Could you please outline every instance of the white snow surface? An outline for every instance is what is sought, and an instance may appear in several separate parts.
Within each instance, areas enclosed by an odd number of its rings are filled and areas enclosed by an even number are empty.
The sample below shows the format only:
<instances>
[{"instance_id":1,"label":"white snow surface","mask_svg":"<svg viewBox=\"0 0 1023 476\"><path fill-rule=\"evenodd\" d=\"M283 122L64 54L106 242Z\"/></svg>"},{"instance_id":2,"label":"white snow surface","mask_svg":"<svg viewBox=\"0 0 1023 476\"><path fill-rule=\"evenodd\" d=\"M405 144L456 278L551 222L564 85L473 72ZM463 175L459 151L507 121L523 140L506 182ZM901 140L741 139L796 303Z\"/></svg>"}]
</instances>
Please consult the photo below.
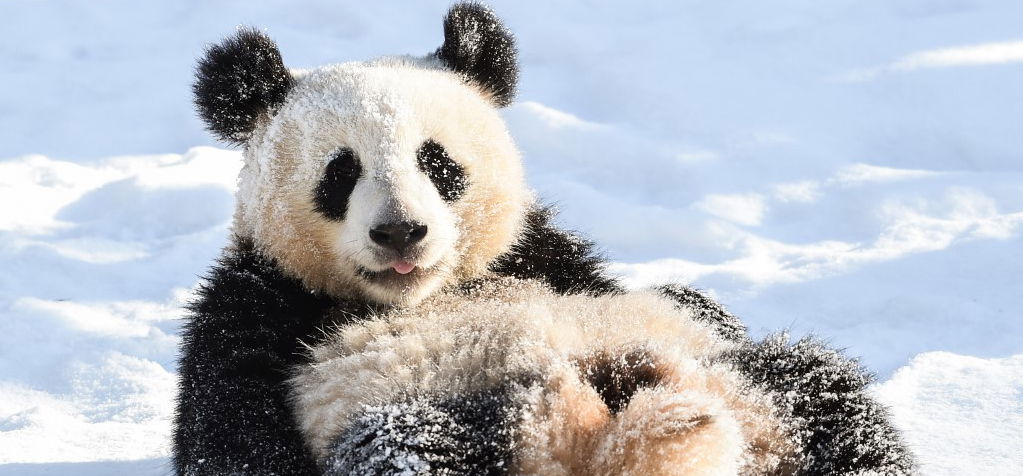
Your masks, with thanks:
<instances>
[{"instance_id":1,"label":"white snow surface","mask_svg":"<svg viewBox=\"0 0 1023 476\"><path fill-rule=\"evenodd\" d=\"M1010 0L782 0L773 2L647 1L500 2L491 3L519 39L523 66L519 102L504 112L538 193L562 209L561 222L599 242L627 283L635 287L670 280L692 284L711 293L747 322L756 336L785 328L795 335L814 333L858 357L879 375L876 395L889 406L928 475L1015 474L1023 464L1023 190L1023 3ZM440 21L449 1L389 2L83 2L8 0L0 10L0 284L0 474L161 474L166 473L181 306L227 239L240 153L218 149L194 117L189 89L194 62L205 44L227 35L239 24L258 25L279 41L286 63L300 68L394 53L428 53L441 43Z\"/></svg>"}]
</instances>

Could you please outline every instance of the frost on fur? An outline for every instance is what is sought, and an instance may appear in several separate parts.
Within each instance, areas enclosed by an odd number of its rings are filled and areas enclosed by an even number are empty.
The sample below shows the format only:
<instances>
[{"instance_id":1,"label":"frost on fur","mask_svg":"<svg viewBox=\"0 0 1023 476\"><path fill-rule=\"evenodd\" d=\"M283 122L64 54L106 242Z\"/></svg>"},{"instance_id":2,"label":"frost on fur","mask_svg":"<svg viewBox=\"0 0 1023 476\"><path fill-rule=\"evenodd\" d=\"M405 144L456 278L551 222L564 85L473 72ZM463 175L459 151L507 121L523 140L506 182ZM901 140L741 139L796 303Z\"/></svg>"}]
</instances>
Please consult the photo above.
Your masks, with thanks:
<instances>
[{"instance_id":1,"label":"frost on fur","mask_svg":"<svg viewBox=\"0 0 1023 476\"><path fill-rule=\"evenodd\" d=\"M694 289L682 285L670 284L656 288L665 296L677 302L679 307L690 310L693 314L694 319L711 325L719 335L730 340L739 341L747 338L746 327L738 318L730 313L720 304Z\"/></svg>"},{"instance_id":2,"label":"frost on fur","mask_svg":"<svg viewBox=\"0 0 1023 476\"><path fill-rule=\"evenodd\" d=\"M490 9L477 3L461 3L452 7L444 20L444 43L435 54L441 62L481 87L491 95L495 104L502 107L510 104L514 98L518 79L518 67L517 52L513 36Z\"/></svg>"},{"instance_id":3,"label":"frost on fur","mask_svg":"<svg viewBox=\"0 0 1023 476\"><path fill-rule=\"evenodd\" d=\"M314 453L329 466L366 474L393 474L381 469L412 464L463 465L477 457L460 455L465 448L451 442L472 437L473 441L504 441L500 467L516 474L734 474L743 470L755 475L778 467L791 454L785 423L779 419L768 397L716 358L734 346L655 291L600 296L555 294L539 283L509 279L478 283L468 294L461 288L437 295L410 309L399 309L338 328L322 344L311 349L310 364L297 368L292 383L292 401L301 429ZM487 468L499 467L488 459Z\"/></svg>"},{"instance_id":4,"label":"frost on fur","mask_svg":"<svg viewBox=\"0 0 1023 476\"><path fill-rule=\"evenodd\" d=\"M284 64L276 44L266 35L253 28L241 28L235 35L209 47L205 56L199 62L193 87L195 102L199 115L205 122L210 131L226 142L236 144L243 144L255 127L259 117L283 102L295 82Z\"/></svg>"},{"instance_id":5,"label":"frost on fur","mask_svg":"<svg viewBox=\"0 0 1023 476\"><path fill-rule=\"evenodd\" d=\"M510 465L512 458L512 426L515 410L506 397L505 389L497 388L484 391L461 395L444 395L417 398L402 402L366 407L337 439L324 463L325 473L330 475L449 474L481 475L504 474Z\"/></svg>"},{"instance_id":6,"label":"frost on fur","mask_svg":"<svg viewBox=\"0 0 1023 476\"><path fill-rule=\"evenodd\" d=\"M875 474L896 475L913 473L914 461L899 433L892 425L887 409L872 399L866 388L873 378L858 363L812 338L803 338L790 346L787 334L776 334L756 343L748 343L731 352L727 358L755 383L771 390L778 405L793 423L795 433L792 438L800 442L801 450L797 474Z\"/></svg>"},{"instance_id":7,"label":"frost on fur","mask_svg":"<svg viewBox=\"0 0 1023 476\"><path fill-rule=\"evenodd\" d=\"M727 474L909 474L914 463L884 411L864 390L871 378L857 363L809 338L790 346L783 335L756 342L735 333L719 306L706 307L699 294L670 295L663 289L601 296L556 294L538 283L505 278L483 281L436 295L410 309L397 309L335 329L322 344L311 349L311 365L299 367L292 382L292 400L301 429L311 447L329 467L366 474L445 468L442 474L473 474L509 471L513 474L645 474L668 475ZM495 442L486 452L458 441Z\"/></svg>"}]
</instances>

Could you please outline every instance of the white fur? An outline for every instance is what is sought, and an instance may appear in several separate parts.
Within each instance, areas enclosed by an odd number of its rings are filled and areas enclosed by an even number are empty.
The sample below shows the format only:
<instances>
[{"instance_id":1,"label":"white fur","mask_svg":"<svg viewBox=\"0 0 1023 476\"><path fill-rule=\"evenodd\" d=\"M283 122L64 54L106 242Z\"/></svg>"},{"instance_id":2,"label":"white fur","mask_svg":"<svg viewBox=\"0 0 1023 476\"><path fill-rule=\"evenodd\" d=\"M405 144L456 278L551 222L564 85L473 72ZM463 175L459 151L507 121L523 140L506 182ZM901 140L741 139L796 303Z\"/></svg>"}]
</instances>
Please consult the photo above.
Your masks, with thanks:
<instances>
[{"instance_id":1,"label":"white fur","mask_svg":"<svg viewBox=\"0 0 1023 476\"><path fill-rule=\"evenodd\" d=\"M499 115L484 93L430 59L386 58L370 62L333 65L294 74L297 83L281 108L257 126L245 149L245 163L241 176L235 230L241 237L250 237L289 273L302 279L308 287L338 296L354 296L389 303L418 301L447 283L481 274L492 259L509 249L517 234L531 194L524 184L519 155ZM382 223L407 220L426 224L429 231L417 250L417 277L400 286L386 286L359 278L357 270L383 271L391 267L368 237L369 228ZM331 157L341 146L355 150L364 172L351 195L345 221L331 222L313 210L313 193ZM416 151L428 138L437 141L465 169L470 185L458 201L445 203L426 175L417 168Z\"/></svg>"},{"instance_id":2,"label":"white fur","mask_svg":"<svg viewBox=\"0 0 1023 476\"><path fill-rule=\"evenodd\" d=\"M300 427L314 453L321 457L349 420L366 405L379 405L416 395L452 394L486 388L525 374L542 376L541 388L523 389L513 397L526 408L516 442L519 474L714 474L763 474L775 468L791 448L767 398L748 386L737 373L711 359L731 346L657 294L644 292L602 297L556 295L534 283L502 279L469 297L459 292L437 294L412 309L400 310L334 330L324 344L311 349L313 363L296 370L293 380L293 402ZM656 387L639 390L623 411L614 416L581 374L578 363L599 352L617 355L638 347L652 355L664 379Z\"/></svg>"}]
</instances>

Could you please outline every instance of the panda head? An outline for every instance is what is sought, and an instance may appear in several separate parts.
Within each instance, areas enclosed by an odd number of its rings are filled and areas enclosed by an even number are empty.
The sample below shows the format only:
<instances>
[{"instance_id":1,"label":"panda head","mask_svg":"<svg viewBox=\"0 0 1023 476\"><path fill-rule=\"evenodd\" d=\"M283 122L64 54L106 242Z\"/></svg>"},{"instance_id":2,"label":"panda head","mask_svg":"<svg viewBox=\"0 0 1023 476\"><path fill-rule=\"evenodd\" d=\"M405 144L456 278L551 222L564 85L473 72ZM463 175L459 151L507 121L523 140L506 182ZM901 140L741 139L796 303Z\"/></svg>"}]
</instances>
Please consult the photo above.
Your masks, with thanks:
<instances>
[{"instance_id":1,"label":"panda head","mask_svg":"<svg viewBox=\"0 0 1023 476\"><path fill-rule=\"evenodd\" d=\"M493 13L476 3L454 5L444 20L444 45L426 57L396 57L331 65L307 71L287 70L275 43L257 30L246 29L210 48L199 64L194 89L198 112L211 131L225 141L244 146L245 163L240 178L234 230L238 238L249 239L288 273L301 279L309 288L341 297L355 297L383 303L414 303L442 286L482 274L492 260L509 249L516 238L532 195L524 183L519 155L497 110L512 101L518 76L514 40Z\"/></svg>"}]
</instances>

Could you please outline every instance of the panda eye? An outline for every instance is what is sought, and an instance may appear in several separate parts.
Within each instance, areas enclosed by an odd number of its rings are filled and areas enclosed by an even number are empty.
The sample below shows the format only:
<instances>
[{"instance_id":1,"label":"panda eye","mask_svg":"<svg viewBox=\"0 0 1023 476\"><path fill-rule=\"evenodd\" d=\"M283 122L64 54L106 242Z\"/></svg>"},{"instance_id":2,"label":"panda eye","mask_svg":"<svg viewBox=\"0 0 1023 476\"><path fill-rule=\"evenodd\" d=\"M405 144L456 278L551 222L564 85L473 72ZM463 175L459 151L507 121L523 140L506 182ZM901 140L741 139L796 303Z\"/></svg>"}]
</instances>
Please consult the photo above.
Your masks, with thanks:
<instances>
[{"instance_id":1,"label":"panda eye","mask_svg":"<svg viewBox=\"0 0 1023 476\"><path fill-rule=\"evenodd\" d=\"M443 200L450 202L458 199L469 185L463 167L453 160L442 146L433 140L428 140L417 150L417 159L419 168L427 175L439 192Z\"/></svg>"},{"instance_id":2,"label":"panda eye","mask_svg":"<svg viewBox=\"0 0 1023 476\"><path fill-rule=\"evenodd\" d=\"M344 217L347 210L349 198L361 173L361 166L353 150L345 147L336 152L326 167L323 176L319 182L314 194L315 210L329 219L341 221Z\"/></svg>"}]
</instances>

